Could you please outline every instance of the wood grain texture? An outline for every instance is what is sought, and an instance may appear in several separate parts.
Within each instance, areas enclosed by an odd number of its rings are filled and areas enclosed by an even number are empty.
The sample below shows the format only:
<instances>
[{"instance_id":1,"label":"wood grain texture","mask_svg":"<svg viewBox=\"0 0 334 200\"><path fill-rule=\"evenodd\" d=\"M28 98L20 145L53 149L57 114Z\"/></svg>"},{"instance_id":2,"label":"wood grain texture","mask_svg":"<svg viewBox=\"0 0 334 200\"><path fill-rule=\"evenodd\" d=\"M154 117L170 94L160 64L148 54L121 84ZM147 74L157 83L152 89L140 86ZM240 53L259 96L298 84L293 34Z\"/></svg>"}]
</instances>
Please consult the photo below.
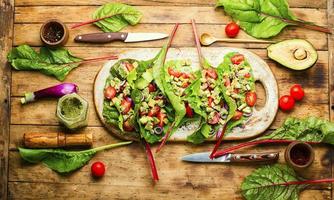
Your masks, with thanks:
<instances>
[{"instance_id":1,"label":"wood grain texture","mask_svg":"<svg viewBox=\"0 0 334 200\"><path fill-rule=\"evenodd\" d=\"M13 24L14 0L4 0L0 2L0 39L0 67L0 75L1 79L0 84L0 144L0 199L7 199L8 165L8 156L9 134L9 130L10 102L10 93L11 75L10 66L7 64L6 59L7 52L11 49L12 45Z\"/></svg>"}]
</instances>

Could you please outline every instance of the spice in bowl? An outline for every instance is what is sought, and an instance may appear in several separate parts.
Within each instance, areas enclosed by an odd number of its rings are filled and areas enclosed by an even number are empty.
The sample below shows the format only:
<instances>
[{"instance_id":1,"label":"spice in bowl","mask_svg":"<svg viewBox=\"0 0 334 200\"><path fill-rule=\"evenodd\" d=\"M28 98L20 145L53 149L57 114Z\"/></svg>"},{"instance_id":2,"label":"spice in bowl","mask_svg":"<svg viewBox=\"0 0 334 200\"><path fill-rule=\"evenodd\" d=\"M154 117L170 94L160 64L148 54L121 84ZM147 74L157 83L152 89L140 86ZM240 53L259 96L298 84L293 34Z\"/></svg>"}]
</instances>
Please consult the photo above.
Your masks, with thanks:
<instances>
[{"instance_id":1,"label":"spice in bowl","mask_svg":"<svg viewBox=\"0 0 334 200\"><path fill-rule=\"evenodd\" d=\"M51 46L61 46L65 44L67 42L68 38L68 31L66 25L62 22L58 20L54 19L50 20L49 20L43 24L40 31L40 35L41 39L46 45Z\"/></svg>"},{"instance_id":2,"label":"spice in bowl","mask_svg":"<svg viewBox=\"0 0 334 200\"><path fill-rule=\"evenodd\" d=\"M304 169L310 166L312 163L314 159L314 152L313 148L309 144L302 142L292 142L287 148L285 152L285 159L287 163L288 164L296 170L299 170Z\"/></svg>"}]
</instances>

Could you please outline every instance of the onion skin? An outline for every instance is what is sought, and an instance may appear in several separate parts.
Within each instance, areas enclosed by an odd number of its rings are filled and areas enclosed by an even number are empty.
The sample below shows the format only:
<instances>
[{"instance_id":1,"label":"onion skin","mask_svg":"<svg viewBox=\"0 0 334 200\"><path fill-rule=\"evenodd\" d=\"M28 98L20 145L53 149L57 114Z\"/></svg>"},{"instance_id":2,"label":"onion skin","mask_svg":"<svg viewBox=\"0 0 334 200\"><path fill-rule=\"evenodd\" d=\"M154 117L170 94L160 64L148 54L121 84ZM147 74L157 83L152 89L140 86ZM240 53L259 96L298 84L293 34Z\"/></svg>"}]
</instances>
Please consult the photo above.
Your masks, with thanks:
<instances>
[{"instance_id":1,"label":"onion skin","mask_svg":"<svg viewBox=\"0 0 334 200\"><path fill-rule=\"evenodd\" d=\"M77 93L78 91L78 87L76 84L70 83L64 83L43 89L33 92L25 93L24 98L21 98L21 103L24 104L35 101L39 99L46 98L59 98L67 94Z\"/></svg>"}]
</instances>

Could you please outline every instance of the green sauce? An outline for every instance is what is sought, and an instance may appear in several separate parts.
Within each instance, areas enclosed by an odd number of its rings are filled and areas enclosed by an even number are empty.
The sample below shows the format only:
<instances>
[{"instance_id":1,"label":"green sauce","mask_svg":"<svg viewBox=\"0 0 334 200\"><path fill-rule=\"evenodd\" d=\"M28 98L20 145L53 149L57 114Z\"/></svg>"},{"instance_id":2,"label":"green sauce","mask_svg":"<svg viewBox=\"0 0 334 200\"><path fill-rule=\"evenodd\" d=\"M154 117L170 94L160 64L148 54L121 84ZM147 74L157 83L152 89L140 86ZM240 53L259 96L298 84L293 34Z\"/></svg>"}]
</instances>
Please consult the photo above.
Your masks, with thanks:
<instances>
[{"instance_id":1,"label":"green sauce","mask_svg":"<svg viewBox=\"0 0 334 200\"><path fill-rule=\"evenodd\" d=\"M69 118L74 118L79 117L83 110L83 106L80 100L74 97L70 98L68 98L63 101L61 105L61 113L64 117Z\"/></svg>"}]
</instances>

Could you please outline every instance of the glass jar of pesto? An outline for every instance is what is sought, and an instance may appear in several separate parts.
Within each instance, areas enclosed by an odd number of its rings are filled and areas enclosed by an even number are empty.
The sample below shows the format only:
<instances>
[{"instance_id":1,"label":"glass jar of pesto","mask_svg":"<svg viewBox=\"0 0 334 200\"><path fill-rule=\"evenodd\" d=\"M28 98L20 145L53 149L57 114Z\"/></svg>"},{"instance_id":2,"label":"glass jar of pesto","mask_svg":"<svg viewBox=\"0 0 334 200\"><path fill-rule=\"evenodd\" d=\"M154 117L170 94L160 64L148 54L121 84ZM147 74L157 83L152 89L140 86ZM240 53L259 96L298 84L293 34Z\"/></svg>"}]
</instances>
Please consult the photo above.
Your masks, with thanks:
<instances>
[{"instance_id":1,"label":"glass jar of pesto","mask_svg":"<svg viewBox=\"0 0 334 200\"><path fill-rule=\"evenodd\" d=\"M59 121L69 129L74 130L88 125L88 102L76 93L72 93L64 96L59 99L58 102L57 106L56 115Z\"/></svg>"}]
</instances>

